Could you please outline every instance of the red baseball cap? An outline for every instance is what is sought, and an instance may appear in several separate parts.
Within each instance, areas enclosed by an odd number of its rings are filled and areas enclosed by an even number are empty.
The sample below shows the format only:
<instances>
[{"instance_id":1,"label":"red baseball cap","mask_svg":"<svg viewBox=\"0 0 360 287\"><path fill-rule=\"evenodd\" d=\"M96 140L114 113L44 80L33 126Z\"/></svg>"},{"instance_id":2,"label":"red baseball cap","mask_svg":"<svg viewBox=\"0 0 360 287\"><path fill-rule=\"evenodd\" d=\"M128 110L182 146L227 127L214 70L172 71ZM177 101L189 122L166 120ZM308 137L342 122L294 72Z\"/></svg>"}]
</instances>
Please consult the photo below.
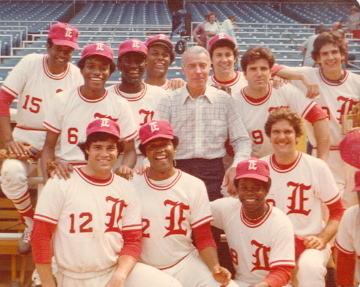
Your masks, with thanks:
<instances>
[{"instance_id":1,"label":"red baseball cap","mask_svg":"<svg viewBox=\"0 0 360 287\"><path fill-rule=\"evenodd\" d=\"M90 44L85 47L82 52L81 59L91 55L99 55L107 58L111 60L113 60L113 53L112 49L103 43L102 42L98 42L96 43Z\"/></svg>"},{"instance_id":2,"label":"red baseball cap","mask_svg":"<svg viewBox=\"0 0 360 287\"><path fill-rule=\"evenodd\" d=\"M212 38L209 42L209 51L211 51L213 47L214 44L220 41L223 41L225 45L225 46L229 46L232 50L233 49L237 46L236 45L232 37L231 37L225 33L218 33L217 35Z\"/></svg>"},{"instance_id":3,"label":"red baseball cap","mask_svg":"<svg viewBox=\"0 0 360 287\"><path fill-rule=\"evenodd\" d=\"M360 169L360 131L353 131L349 133L348 133L340 143L339 146L340 155L345 162L359 169Z\"/></svg>"},{"instance_id":4,"label":"red baseball cap","mask_svg":"<svg viewBox=\"0 0 360 287\"><path fill-rule=\"evenodd\" d=\"M355 173L354 179L355 181L355 187L351 190L354 191L360 191L360 170L357 170Z\"/></svg>"},{"instance_id":5,"label":"red baseball cap","mask_svg":"<svg viewBox=\"0 0 360 287\"><path fill-rule=\"evenodd\" d=\"M139 40L137 39L131 39L123 42L119 45L118 56L119 57L126 53L131 52L136 52L144 54L146 57L148 53L148 50L146 46L146 45Z\"/></svg>"},{"instance_id":6,"label":"red baseball cap","mask_svg":"<svg viewBox=\"0 0 360 287\"><path fill-rule=\"evenodd\" d=\"M63 46L67 46L72 48L75 49L79 49L78 42L77 44L78 38L78 33L79 35L78 29L75 28L66 23L62 23L60 22L52 25L49 30L48 36L52 41L55 45Z\"/></svg>"},{"instance_id":7,"label":"red baseball cap","mask_svg":"<svg viewBox=\"0 0 360 287\"><path fill-rule=\"evenodd\" d=\"M142 126L139 131L139 135L142 146L143 145L152 140L158 138L173 139L174 137L174 132L171 124L167 121L154 121L156 120L149 122Z\"/></svg>"},{"instance_id":8,"label":"red baseball cap","mask_svg":"<svg viewBox=\"0 0 360 287\"><path fill-rule=\"evenodd\" d=\"M164 34L158 34L158 35L148 38L145 44L148 48L149 47L156 44L160 44L166 46L169 50L170 52L174 50L174 47L170 39Z\"/></svg>"},{"instance_id":9,"label":"red baseball cap","mask_svg":"<svg viewBox=\"0 0 360 287\"><path fill-rule=\"evenodd\" d=\"M260 160L256 158L251 158L246 160L240 161L237 165L236 170L236 174L235 179L248 178L257 179L264 182L268 182L269 181L270 173L268 163L262 160Z\"/></svg>"},{"instance_id":10,"label":"red baseball cap","mask_svg":"<svg viewBox=\"0 0 360 287\"><path fill-rule=\"evenodd\" d=\"M113 135L119 139L120 137L120 128L118 124L114 121L110 119L106 118L101 118L97 119L93 120L95 121L90 122L86 130L86 135L87 137L92 134L96 132L100 132L105 133L112 135Z\"/></svg>"}]
</instances>

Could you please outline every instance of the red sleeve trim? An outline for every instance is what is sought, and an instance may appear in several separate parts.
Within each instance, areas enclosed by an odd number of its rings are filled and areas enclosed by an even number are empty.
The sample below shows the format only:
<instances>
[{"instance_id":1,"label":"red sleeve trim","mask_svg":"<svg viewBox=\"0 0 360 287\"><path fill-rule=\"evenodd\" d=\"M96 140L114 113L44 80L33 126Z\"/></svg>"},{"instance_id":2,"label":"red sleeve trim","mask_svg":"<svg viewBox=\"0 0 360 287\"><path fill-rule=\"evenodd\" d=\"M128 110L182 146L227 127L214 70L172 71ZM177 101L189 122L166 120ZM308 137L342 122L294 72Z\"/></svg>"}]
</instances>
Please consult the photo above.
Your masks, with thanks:
<instances>
[{"instance_id":1,"label":"red sleeve trim","mask_svg":"<svg viewBox=\"0 0 360 287\"><path fill-rule=\"evenodd\" d=\"M208 222L194 228L193 229L194 240L197 248L199 252L208 247L217 247L212 234L210 224L209 222Z\"/></svg>"},{"instance_id":2,"label":"red sleeve trim","mask_svg":"<svg viewBox=\"0 0 360 287\"><path fill-rule=\"evenodd\" d=\"M276 73L282 69L286 68L284 67L286 66L276 64L275 63L271 69L271 75L272 77L276 75Z\"/></svg>"},{"instance_id":3,"label":"red sleeve trim","mask_svg":"<svg viewBox=\"0 0 360 287\"><path fill-rule=\"evenodd\" d=\"M338 253L336 262L337 268L336 273L337 271L337 281L338 285L345 286L353 286L355 267L355 254L348 254L343 252L336 247L335 248L337 249Z\"/></svg>"},{"instance_id":4,"label":"red sleeve trim","mask_svg":"<svg viewBox=\"0 0 360 287\"><path fill-rule=\"evenodd\" d=\"M317 104L315 104L308 112L305 116L305 119L312 124L314 124L316 121L324 119L329 118L328 114Z\"/></svg>"},{"instance_id":5,"label":"red sleeve trim","mask_svg":"<svg viewBox=\"0 0 360 287\"><path fill-rule=\"evenodd\" d=\"M2 89L0 89L0 116L10 116L10 106L13 101L14 101L15 97L8 93Z\"/></svg>"},{"instance_id":6,"label":"red sleeve trim","mask_svg":"<svg viewBox=\"0 0 360 287\"><path fill-rule=\"evenodd\" d=\"M340 221L345 211L345 208L341 199L340 197L338 200L331 204L327 205L327 206L329 210L329 220L335 220Z\"/></svg>"},{"instance_id":7,"label":"red sleeve trim","mask_svg":"<svg viewBox=\"0 0 360 287\"><path fill-rule=\"evenodd\" d=\"M52 259L52 254L51 239L57 225L42 221L40 221L35 219L31 236L31 243L33 258L34 263L51 263Z\"/></svg>"},{"instance_id":8,"label":"red sleeve trim","mask_svg":"<svg viewBox=\"0 0 360 287\"><path fill-rule=\"evenodd\" d=\"M142 251L142 247L141 243L142 237L142 231L141 229L139 230L123 230L123 233L124 245L121 251L120 252L119 256L124 255L129 255L137 259L139 259Z\"/></svg>"},{"instance_id":9,"label":"red sleeve trim","mask_svg":"<svg viewBox=\"0 0 360 287\"><path fill-rule=\"evenodd\" d=\"M289 282L291 274L291 270L294 268L290 266L277 266L275 267L270 269L270 270L269 274L265 277L264 281L268 283L271 287L280 287L284 286Z\"/></svg>"}]
</instances>

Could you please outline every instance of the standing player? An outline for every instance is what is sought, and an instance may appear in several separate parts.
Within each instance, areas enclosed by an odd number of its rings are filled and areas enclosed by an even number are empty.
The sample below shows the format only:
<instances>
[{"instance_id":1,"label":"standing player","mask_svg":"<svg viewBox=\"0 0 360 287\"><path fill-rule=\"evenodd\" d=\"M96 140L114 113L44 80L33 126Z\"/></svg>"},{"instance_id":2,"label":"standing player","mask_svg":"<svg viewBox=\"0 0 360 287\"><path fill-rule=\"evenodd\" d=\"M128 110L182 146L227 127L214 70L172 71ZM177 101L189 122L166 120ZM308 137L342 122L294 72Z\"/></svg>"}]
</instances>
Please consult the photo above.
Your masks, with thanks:
<instances>
[{"instance_id":1,"label":"standing player","mask_svg":"<svg viewBox=\"0 0 360 287\"><path fill-rule=\"evenodd\" d=\"M144 83L142 79L146 67L148 51L147 47L140 41L136 39L131 39L121 43L119 47L117 67L121 74L121 83L108 87L109 92L116 94L127 101L130 105L137 129L153 119L154 115L154 110L161 99L167 95L167 92L162 88ZM137 160L136 167L142 164L144 157L137 148ZM136 148L140 142L136 139Z\"/></svg>"},{"instance_id":2,"label":"standing player","mask_svg":"<svg viewBox=\"0 0 360 287\"><path fill-rule=\"evenodd\" d=\"M150 166L143 175L136 175L133 181L140 195L142 206L143 230L143 248L140 261L155 267L177 278L183 286L189 287L202 286L210 287L227 286L231 278L231 273L219 265L216 246L211 233L210 224L212 216L205 186L202 181L174 167L174 156L179 140L174 134L171 124L166 121L152 121L140 127L139 134L141 142L139 148L149 160ZM196 247L192 243L192 235L193 235ZM237 286L232 282L230 286Z\"/></svg>"},{"instance_id":3,"label":"standing player","mask_svg":"<svg viewBox=\"0 0 360 287\"><path fill-rule=\"evenodd\" d=\"M306 287L310 286L325 287L325 280L326 268L330 255L329 242L336 234L344 209L336 183L326 162L296 150L296 144L302 133L301 128L301 118L294 112L288 109L278 109L271 112L265 125L265 131L274 149L274 154L262 158L269 163L272 186L268 195L267 200L285 213L290 219L293 225L295 234L304 237L303 245L305 249L296 262L297 269L296 278L299 287ZM322 219L322 204L327 206L329 213L329 219L325 225Z\"/></svg>"},{"instance_id":4,"label":"standing player","mask_svg":"<svg viewBox=\"0 0 360 287\"><path fill-rule=\"evenodd\" d=\"M30 145L40 150L44 142L46 132L42 126L45 111L50 106L53 95L60 91L81 85L83 81L79 69L70 62L74 49L78 49L78 30L65 23L56 23L50 27L48 35L46 55L32 54L23 57L21 61L17 64L6 79L0 90L0 136L10 154L16 155L19 159L27 153L23 145ZM33 210L28 189L27 176L35 169L37 165L29 165L27 161L8 159L3 162L1 173L1 188L7 197L12 200L26 226L24 233L19 242L19 254L26 254L30 253L30 237L33 221ZM10 105L15 98L18 99L17 124L12 133L10 122Z\"/></svg>"},{"instance_id":5,"label":"standing player","mask_svg":"<svg viewBox=\"0 0 360 287\"><path fill-rule=\"evenodd\" d=\"M343 198L345 206L349 207L357 202L356 196L350 192L353 186L353 177L355 169L347 164L341 159L339 151L339 144L343 138L342 129L343 122L342 119L360 100L360 76L342 69L342 61L345 56L345 48L342 39L332 32L324 32L315 39L312 55L313 59L320 65L320 68L310 68L306 67L296 68L296 70L307 75L313 79L319 87L320 93L319 98L313 99L329 114L330 128L330 150L327 162L333 174ZM311 143L314 147L313 152L316 157L318 149L313 133L309 132L308 136ZM301 88L304 88L298 83L293 83Z\"/></svg>"},{"instance_id":6,"label":"standing player","mask_svg":"<svg viewBox=\"0 0 360 287\"><path fill-rule=\"evenodd\" d=\"M86 127L86 141L78 144L86 159L86 165L80 168L74 168L73 176L67 181L58 178L50 179L45 186L36 208L35 220L32 241L34 260L42 282L42 286L82 286L91 287L106 286L133 287L158 286L167 287L172 286L177 287L181 286L176 280L151 267L137 262L141 252L141 210L137 194L132 184L126 180L112 173L112 168L119 154L125 146L124 142L120 140L120 130L118 125L109 118L95 119ZM52 249L58 265L58 271L53 278L51 265Z\"/></svg>"},{"instance_id":7,"label":"standing player","mask_svg":"<svg viewBox=\"0 0 360 287\"><path fill-rule=\"evenodd\" d=\"M223 198L211 202L211 208L214 219L212 225L224 230L226 235L236 272L234 281L241 287L256 286L262 286L281 287L286 285L290 279L291 269L295 266L294 253L294 237L292 224L285 214L277 208L270 205L265 202L266 198L271 186L271 181L269 168L267 162L253 158L238 163L236 171L235 184L237 191L238 198Z\"/></svg>"},{"instance_id":8,"label":"standing player","mask_svg":"<svg viewBox=\"0 0 360 287\"><path fill-rule=\"evenodd\" d=\"M329 125L328 116L317 103L305 97L302 91L290 84L285 85L275 90L270 83L271 69L275 62L275 58L269 49L264 47L259 46L248 49L241 58L241 64L244 75L247 81L247 86L238 91L234 91L233 95L239 102L241 116L244 124L252 140L252 155L259 158L272 153L272 147L264 132L264 125L268 115L272 110L284 107L292 109L312 124L318 148L318 157L326 161L328 155L329 145ZM261 117L255 115L265 115Z\"/></svg>"},{"instance_id":9,"label":"standing player","mask_svg":"<svg viewBox=\"0 0 360 287\"><path fill-rule=\"evenodd\" d=\"M144 82L150 85L158 86L166 90L174 90L183 86L185 81L180 78L174 79L167 79L167 72L170 66L175 59L174 47L170 39L163 34L158 34L158 35L148 38L145 44L148 49L148 54L146 64L146 77Z\"/></svg>"},{"instance_id":10,"label":"standing player","mask_svg":"<svg viewBox=\"0 0 360 287\"><path fill-rule=\"evenodd\" d=\"M337 253L336 259L337 269L337 282L339 287L354 286L358 286L360 283L360 248L359 244L360 232L359 225L360 227L360 169L355 174L355 186L352 192L357 192L358 204L347 209L340 223L338 232L336 238L335 245Z\"/></svg>"},{"instance_id":11,"label":"standing player","mask_svg":"<svg viewBox=\"0 0 360 287\"><path fill-rule=\"evenodd\" d=\"M57 169L57 174L61 177L69 178L72 165L80 164L84 164L84 155L76 145L85 139L85 131L88 123L97 118L107 118L118 122L123 131L123 135L126 140L122 165L116 171L120 176L129 177L135 164L136 157L134 143L134 139L137 135L137 131L129 105L125 100L117 96L115 93L105 89L106 82L115 69L115 65L113 61L113 53L111 48L100 42L85 47L82 53L81 59L78 64L84 79L84 85L63 92L56 95L53 100L53 104L46 112L45 120L43 125L47 130L46 138L43 150L41 164L44 177L47 180L48 166L56 165ZM60 137L59 149L55 155L55 148ZM58 158L55 162L55 156Z\"/></svg>"}]
</instances>

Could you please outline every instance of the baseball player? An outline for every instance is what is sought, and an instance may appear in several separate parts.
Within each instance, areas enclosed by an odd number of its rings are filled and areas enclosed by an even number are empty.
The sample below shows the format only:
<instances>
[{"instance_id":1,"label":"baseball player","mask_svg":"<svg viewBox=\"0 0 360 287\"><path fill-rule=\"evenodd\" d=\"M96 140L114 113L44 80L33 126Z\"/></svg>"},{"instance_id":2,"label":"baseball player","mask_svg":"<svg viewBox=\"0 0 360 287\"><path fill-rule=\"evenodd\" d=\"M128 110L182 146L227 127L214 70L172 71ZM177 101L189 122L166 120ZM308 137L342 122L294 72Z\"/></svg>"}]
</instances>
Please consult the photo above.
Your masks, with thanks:
<instances>
[{"instance_id":1,"label":"baseball player","mask_svg":"<svg viewBox=\"0 0 360 287\"><path fill-rule=\"evenodd\" d=\"M355 186L353 191L357 192L357 196L359 204L351 207L346 210L339 226L338 232L336 236L335 246L337 253L336 263L337 265L337 282L339 287L352 286L358 286L360 283L360 246L359 244L360 232L359 228L360 224L360 170L355 172Z\"/></svg>"},{"instance_id":2,"label":"baseball player","mask_svg":"<svg viewBox=\"0 0 360 287\"><path fill-rule=\"evenodd\" d=\"M51 106L51 101L55 93L83 84L83 79L78 68L70 63L73 51L77 48L78 30L65 23L56 23L50 27L48 35L46 55L32 54L23 57L10 73L1 88L0 93L0 136L10 154L19 158L24 157L27 153L24 146L29 145L41 151L45 138L46 131L42 126L46 109ZM8 198L12 200L26 226L23 236L19 242L19 254L27 254L31 251L29 242L33 221L33 208L28 190L27 177L37 166L24 160L8 159L3 162L1 172L1 189ZM17 107L17 124L12 133L10 122L10 105L16 97L18 101Z\"/></svg>"},{"instance_id":3,"label":"baseball player","mask_svg":"<svg viewBox=\"0 0 360 287\"><path fill-rule=\"evenodd\" d=\"M259 46L248 49L241 58L241 64L244 75L247 81L247 86L238 91L233 91L233 97L239 101L240 110L239 112L242 117L243 122L252 140L252 155L259 158L271 154L273 150L269 141L264 132L264 125L267 119L267 116L272 110L284 107L292 109L312 124L311 129L313 129L319 149L318 157L324 160L327 159L329 147L329 123L328 116L316 102L305 97L303 92L291 84L287 84L274 90L270 83L271 69L275 62L275 58L269 49L264 47Z\"/></svg>"},{"instance_id":4,"label":"baseball player","mask_svg":"<svg viewBox=\"0 0 360 287\"><path fill-rule=\"evenodd\" d=\"M170 39L163 34L159 34L148 38L145 44L148 49L148 54L146 64L146 77L144 82L148 84L161 87L166 90L174 90L181 87L185 84L184 80L180 78L172 79L167 79L167 72L170 66L175 59L174 47Z\"/></svg>"},{"instance_id":5,"label":"baseball player","mask_svg":"<svg viewBox=\"0 0 360 287\"><path fill-rule=\"evenodd\" d=\"M117 67L121 74L121 83L111 86L107 88L111 93L115 93L128 102L131 108L134 119L138 129L139 128L148 122L151 121L154 116L154 110L161 99L167 95L167 93L164 89L143 82L142 77L145 71L146 59L148 52L147 47L140 41L136 39L132 39L122 42L119 47ZM135 168L136 168L143 163L144 157L138 149L137 152L137 160ZM136 138L135 144L136 148L140 142L138 138Z\"/></svg>"},{"instance_id":6,"label":"baseball player","mask_svg":"<svg viewBox=\"0 0 360 287\"><path fill-rule=\"evenodd\" d=\"M232 281L229 285L231 273L219 265L216 246L211 233L210 226L212 219L208 197L204 183L200 180L174 167L174 155L179 140L174 134L171 124L166 121L152 121L140 127L139 134L141 142L139 148L147 157L151 166L141 175L136 174L133 181L139 193L142 205L143 231L143 247L140 261L155 267L177 278L183 286L189 287L196 286L236 286ZM196 248L192 242L192 234L196 245Z\"/></svg>"},{"instance_id":7,"label":"baseball player","mask_svg":"<svg viewBox=\"0 0 360 287\"><path fill-rule=\"evenodd\" d=\"M48 167L54 165L58 168L55 170L58 176L68 178L73 165L84 164L85 160L84 156L77 144L85 139L85 131L88 123L97 118L107 118L118 122L122 129L122 134L126 142L122 164L116 171L121 176L128 177L132 170L136 159L134 139L137 135L137 131L128 102L118 96L113 91L105 89L105 85L112 72L116 69L113 59L113 53L111 48L100 42L85 46L78 64L85 82L83 85L57 94L53 99L53 104L46 112L46 116L43 125L47 130L46 138L42 155L42 168L44 176L48 174ZM58 140L60 138L59 149L56 153L57 160L55 157L55 148Z\"/></svg>"},{"instance_id":8,"label":"baseball player","mask_svg":"<svg viewBox=\"0 0 360 287\"><path fill-rule=\"evenodd\" d=\"M266 197L270 189L271 183L269 168L267 162L254 158L238 162L236 171L235 184L239 199L229 197L216 200L211 203L211 209L214 220L211 224L225 231L226 236L233 262L236 272L234 281L241 287L254 286L262 286L281 287L286 285L290 278L291 270L295 265L295 261L294 236L292 224L286 215L277 208L265 203Z\"/></svg>"},{"instance_id":9,"label":"baseball player","mask_svg":"<svg viewBox=\"0 0 360 287\"><path fill-rule=\"evenodd\" d=\"M286 214L293 224L295 235L303 236L303 243L298 246L305 249L298 258L296 262L297 272L293 280L298 282L298 287L312 286L323 287L325 283L326 266L330 257L329 242L336 234L344 209L336 183L328 166L324 161L296 150L296 144L302 133L301 128L301 117L291 110L282 108L271 112L265 125L265 133L269 138L274 150L274 154L262 158L269 164L272 184L267 200ZM322 219L322 206L323 202L327 207L329 211L329 219L325 225Z\"/></svg>"},{"instance_id":10,"label":"baseball player","mask_svg":"<svg viewBox=\"0 0 360 287\"><path fill-rule=\"evenodd\" d=\"M82 168L75 167L72 177L66 181L57 177L48 181L45 186L36 208L34 228L32 236L32 245L35 263L41 279L42 286L79 286L87 287L110 286L139 287L144 286L182 287L176 280L151 267L137 262L141 252L141 210L138 196L133 185L128 181L114 174L112 169L117 157L125 145L124 141L120 141L120 129L116 122L107 118L101 118L93 121L87 126L85 142L79 143L79 147L83 152L87 162ZM55 275L57 284L52 274L51 261L52 249L58 265L58 271Z\"/></svg>"},{"instance_id":11,"label":"baseball player","mask_svg":"<svg viewBox=\"0 0 360 287\"><path fill-rule=\"evenodd\" d=\"M330 150L327 162L333 174L343 198L345 206L348 207L358 202L354 193L350 192L353 187L353 177L355 169L344 162L341 158L339 152L339 144L343 138L342 129L343 122L342 119L360 100L360 76L342 69L341 65L345 55L345 48L342 41L337 35L332 32L324 32L315 39L314 44L314 49L312 53L313 58L320 66L320 68L310 68L306 67L296 68L296 70L309 76L316 82L320 90L319 98L313 98L329 115L330 131ZM318 148L313 133L309 132L308 136L311 143L314 146L313 151L314 156L318 153ZM299 87L304 88L298 83L293 83Z\"/></svg>"}]
</instances>

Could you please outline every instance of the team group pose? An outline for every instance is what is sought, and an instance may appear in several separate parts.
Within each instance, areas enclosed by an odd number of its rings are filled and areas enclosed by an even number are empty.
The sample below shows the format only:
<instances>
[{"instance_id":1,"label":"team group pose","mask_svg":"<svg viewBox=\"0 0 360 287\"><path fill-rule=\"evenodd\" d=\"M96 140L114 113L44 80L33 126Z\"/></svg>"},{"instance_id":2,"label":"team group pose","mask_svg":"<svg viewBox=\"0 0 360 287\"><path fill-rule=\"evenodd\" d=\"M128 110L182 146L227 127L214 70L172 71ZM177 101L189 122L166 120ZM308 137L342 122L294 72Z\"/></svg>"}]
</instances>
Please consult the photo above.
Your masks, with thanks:
<instances>
[{"instance_id":1,"label":"team group pose","mask_svg":"<svg viewBox=\"0 0 360 287\"><path fill-rule=\"evenodd\" d=\"M78 30L65 23L55 23L49 29L46 55L32 54L24 57L8 76L0 90L0 136L10 157L1 163L1 190L12 200L26 227L19 244L19 254L32 254L42 286L119 287L236 287L326 287L325 278L330 262L336 262L337 280L340 287L358 286L360 282L359 212L360 194L360 155L344 156L338 148L350 143L342 132L343 118L360 102L360 77L341 68L345 52L343 42L335 32L322 32L314 42L312 57L319 67L290 68L278 65L270 49L260 46L249 49L240 56L235 39L219 30L214 12L204 27L207 37L206 48L199 46L188 47L182 57L181 65L185 80L169 77L168 70L176 58L172 41L165 34L151 35L145 43L133 37L119 44L116 64L111 47L101 42L86 44L76 67L70 62L74 49L78 49ZM38 165L27 160L30 155L38 159L39 171L44 180L44 187L39 194L35 211L30 200L27 177ZM297 144L303 132L303 124L313 148L312 155L297 150ZM12 131L10 121L10 104L17 98L17 126ZM225 258L220 242L220 233L228 245L230 268L220 260ZM112 72L121 73L121 81L111 86L105 86ZM360 144L360 129L356 127L350 131L352 143ZM242 72L236 68L239 60Z\"/></svg>"}]
</instances>

